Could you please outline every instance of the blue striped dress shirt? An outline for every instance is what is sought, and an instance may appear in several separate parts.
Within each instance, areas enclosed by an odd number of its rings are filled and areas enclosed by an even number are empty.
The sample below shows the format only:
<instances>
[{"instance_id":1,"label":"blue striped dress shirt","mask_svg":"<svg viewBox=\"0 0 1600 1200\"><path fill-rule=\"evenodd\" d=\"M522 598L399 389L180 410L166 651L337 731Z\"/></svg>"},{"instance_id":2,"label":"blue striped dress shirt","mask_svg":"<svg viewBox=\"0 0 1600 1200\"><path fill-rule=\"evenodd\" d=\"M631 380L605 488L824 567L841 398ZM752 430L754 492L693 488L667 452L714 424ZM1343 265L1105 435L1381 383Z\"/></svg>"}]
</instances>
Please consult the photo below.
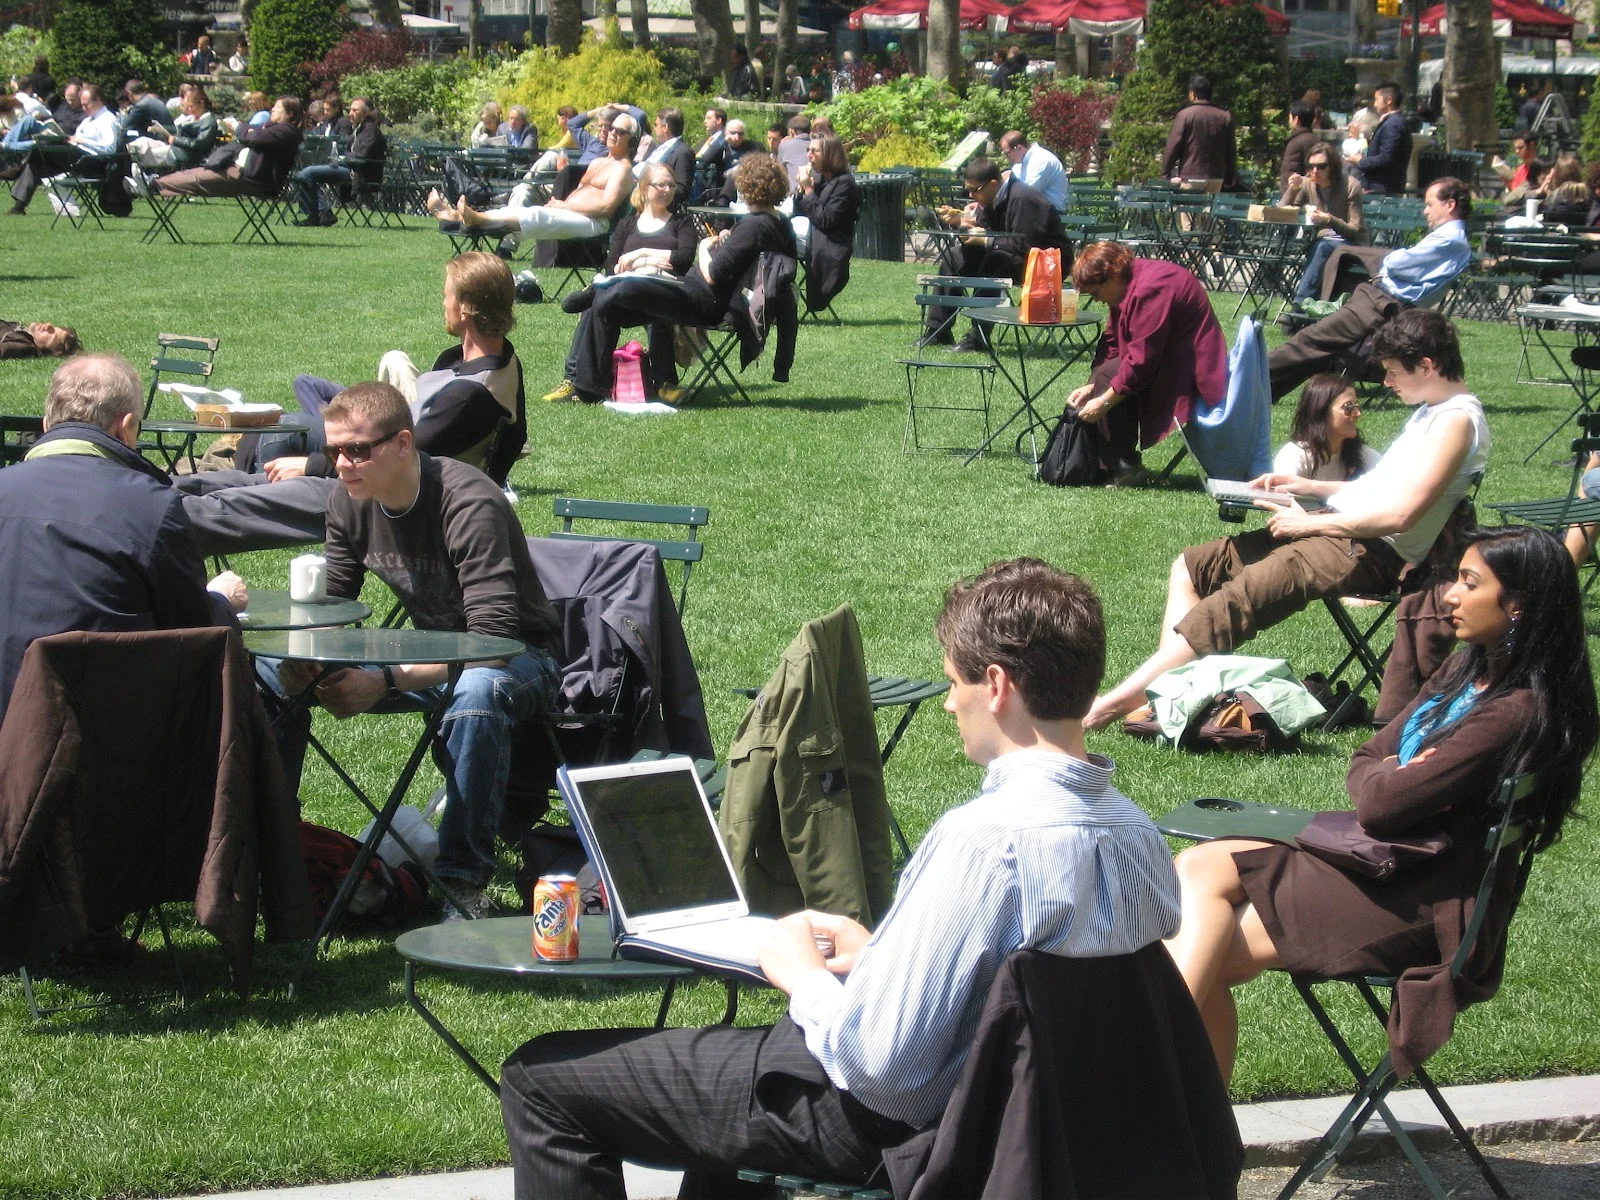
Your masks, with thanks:
<instances>
[{"instance_id":1,"label":"blue striped dress shirt","mask_svg":"<svg viewBox=\"0 0 1600 1200\"><path fill-rule=\"evenodd\" d=\"M819 970L805 977L792 993L789 1013L833 1083L879 1114L922 1128L939 1119L949 1100L977 1028L989 990L1005 957L1019 948L1034 948L1074 958L1127 954L1175 932L1179 919L1179 888L1167 846L1148 816L1110 784L1114 763L1097 755L1087 761L1041 750L1021 750L991 762L979 797L941 817L908 863L895 901L845 981Z\"/></svg>"}]
</instances>

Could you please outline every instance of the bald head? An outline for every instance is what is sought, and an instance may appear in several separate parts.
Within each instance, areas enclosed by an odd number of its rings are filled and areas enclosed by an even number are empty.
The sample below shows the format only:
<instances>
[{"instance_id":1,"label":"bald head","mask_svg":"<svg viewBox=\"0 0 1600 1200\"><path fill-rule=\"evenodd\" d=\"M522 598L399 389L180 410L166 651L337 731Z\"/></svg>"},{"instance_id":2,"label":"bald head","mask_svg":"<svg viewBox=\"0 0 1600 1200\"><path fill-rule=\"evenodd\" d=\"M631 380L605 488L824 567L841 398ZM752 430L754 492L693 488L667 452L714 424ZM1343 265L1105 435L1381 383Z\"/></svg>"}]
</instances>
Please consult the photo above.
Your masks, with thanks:
<instances>
[{"instance_id":1,"label":"bald head","mask_svg":"<svg viewBox=\"0 0 1600 1200\"><path fill-rule=\"evenodd\" d=\"M77 422L92 424L125 441L137 439L139 414L142 408L141 380L137 371L125 358L109 353L92 353L75 356L58 368L51 380L45 405L44 424L47 430L64 423Z\"/></svg>"}]
</instances>

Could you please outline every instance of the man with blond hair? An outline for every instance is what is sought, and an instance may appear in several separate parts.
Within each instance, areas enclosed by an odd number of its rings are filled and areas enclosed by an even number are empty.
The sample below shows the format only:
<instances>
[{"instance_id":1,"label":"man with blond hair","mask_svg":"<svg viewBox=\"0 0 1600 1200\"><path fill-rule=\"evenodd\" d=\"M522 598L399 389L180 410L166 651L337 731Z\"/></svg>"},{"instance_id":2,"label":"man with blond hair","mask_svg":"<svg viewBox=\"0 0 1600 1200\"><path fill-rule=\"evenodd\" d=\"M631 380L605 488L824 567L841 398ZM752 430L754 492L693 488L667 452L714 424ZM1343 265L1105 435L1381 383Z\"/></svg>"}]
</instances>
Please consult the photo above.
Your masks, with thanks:
<instances>
[{"instance_id":1,"label":"man with blond hair","mask_svg":"<svg viewBox=\"0 0 1600 1200\"><path fill-rule=\"evenodd\" d=\"M443 305L445 331L461 341L440 353L430 370L423 373L404 350L388 351L379 361L376 377L400 390L411 410L419 446L434 455L462 459L503 482L526 439L526 407L521 364L507 335L516 324L514 281L508 265L494 255L472 250L446 263ZM246 452L275 483L305 475L333 478L336 466L322 450L322 410L345 386L316 376L299 375L292 385L309 432L263 437L253 455Z\"/></svg>"},{"instance_id":2,"label":"man with blond hair","mask_svg":"<svg viewBox=\"0 0 1600 1200\"><path fill-rule=\"evenodd\" d=\"M119 356L96 353L74 356L56 370L48 390L44 418L45 431L20 464L0 472L0 719L4 713L25 651L35 638L70 631L129 631L227 624L249 601L243 582L229 571L208 585L180 496L168 486L167 477L137 454L143 391L137 371Z\"/></svg>"},{"instance_id":3,"label":"man with blond hair","mask_svg":"<svg viewBox=\"0 0 1600 1200\"><path fill-rule=\"evenodd\" d=\"M418 452L411 408L397 388L375 380L343 389L323 410L328 452L341 484L329 498L325 547L329 596L357 599L369 568L396 593L418 629L447 630L517 639L527 648L508 660L474 664L462 672L440 728L436 758L445 777L447 797L435 869L449 889L445 919L484 917L492 908L483 891L494 868L494 842L505 800L514 730L518 724L553 708L560 682L558 620L541 584L514 509L494 481L464 463ZM340 669L317 684L315 699L337 718L347 718L384 702L404 708L445 683L447 668L436 664L408 664L389 667ZM298 693L312 681L306 664L284 663L276 671L284 693ZM284 745L287 771L297 781L305 747L304 728Z\"/></svg>"}]
</instances>

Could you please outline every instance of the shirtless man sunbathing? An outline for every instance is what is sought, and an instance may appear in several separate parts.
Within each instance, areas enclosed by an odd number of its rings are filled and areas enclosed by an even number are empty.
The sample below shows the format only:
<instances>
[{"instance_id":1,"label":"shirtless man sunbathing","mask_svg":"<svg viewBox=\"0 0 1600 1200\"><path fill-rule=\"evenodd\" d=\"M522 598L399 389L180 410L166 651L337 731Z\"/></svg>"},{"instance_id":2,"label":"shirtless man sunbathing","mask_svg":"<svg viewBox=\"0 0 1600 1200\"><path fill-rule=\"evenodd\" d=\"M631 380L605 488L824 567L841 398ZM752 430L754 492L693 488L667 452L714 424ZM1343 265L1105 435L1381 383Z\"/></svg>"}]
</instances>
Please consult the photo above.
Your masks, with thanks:
<instances>
[{"instance_id":1,"label":"shirtless man sunbathing","mask_svg":"<svg viewBox=\"0 0 1600 1200\"><path fill-rule=\"evenodd\" d=\"M552 199L539 207L516 204L480 212L471 208L462 196L452 208L436 189L430 192L427 202L428 211L443 222L455 221L468 228L500 229L512 240L512 249L522 236L558 241L607 236L612 220L633 190L632 152L639 128L630 115L620 112L612 120L606 134L608 154L590 164L577 188L564 199Z\"/></svg>"}]
</instances>

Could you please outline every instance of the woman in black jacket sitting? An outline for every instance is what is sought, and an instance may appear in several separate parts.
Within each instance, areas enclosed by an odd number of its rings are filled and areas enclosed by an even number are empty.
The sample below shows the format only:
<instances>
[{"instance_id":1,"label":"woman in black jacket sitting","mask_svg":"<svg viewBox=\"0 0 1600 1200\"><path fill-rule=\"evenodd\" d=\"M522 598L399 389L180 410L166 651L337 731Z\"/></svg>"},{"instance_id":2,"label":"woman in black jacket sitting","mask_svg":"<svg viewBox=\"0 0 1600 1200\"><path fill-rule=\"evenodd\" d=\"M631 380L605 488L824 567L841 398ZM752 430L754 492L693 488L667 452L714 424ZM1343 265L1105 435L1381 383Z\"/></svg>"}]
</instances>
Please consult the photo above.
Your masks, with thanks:
<instances>
[{"instance_id":1,"label":"woman in black jacket sitting","mask_svg":"<svg viewBox=\"0 0 1600 1200\"><path fill-rule=\"evenodd\" d=\"M813 134L809 143L807 168L801 171L795 206L795 231L808 267L806 306L809 311L823 311L848 283L854 232L860 209L860 195L839 138L831 133Z\"/></svg>"},{"instance_id":2,"label":"woman in black jacket sitting","mask_svg":"<svg viewBox=\"0 0 1600 1200\"><path fill-rule=\"evenodd\" d=\"M548 403L575 400L574 378L580 348L589 339L593 305L599 292L610 285L603 282L634 276L669 276L681 279L694 266L698 230L693 220L681 211L674 211L677 188L673 171L662 162L645 166L631 200L632 210L618 222L595 284L564 296L560 304L567 313L581 313L566 361L563 381L543 397ZM649 327L652 368L659 354L671 359L675 342L675 326L671 320L656 320ZM667 392L663 399L675 398L674 379L656 377L653 369L651 383L657 395Z\"/></svg>"},{"instance_id":3,"label":"woman in black jacket sitting","mask_svg":"<svg viewBox=\"0 0 1600 1200\"><path fill-rule=\"evenodd\" d=\"M577 346L573 381L578 399L594 402L611 396L613 382L613 354L623 327L666 321L702 328L717 326L765 252L796 255L794 236L787 221L775 208L788 194L788 171L770 155L752 152L741 159L736 173L738 194L749 210L732 229L700 241L694 266L681 281L669 276L628 275L598 289L583 341ZM653 341L651 349L651 374L658 396L671 403L678 398L676 365L671 342L661 346Z\"/></svg>"}]
</instances>

